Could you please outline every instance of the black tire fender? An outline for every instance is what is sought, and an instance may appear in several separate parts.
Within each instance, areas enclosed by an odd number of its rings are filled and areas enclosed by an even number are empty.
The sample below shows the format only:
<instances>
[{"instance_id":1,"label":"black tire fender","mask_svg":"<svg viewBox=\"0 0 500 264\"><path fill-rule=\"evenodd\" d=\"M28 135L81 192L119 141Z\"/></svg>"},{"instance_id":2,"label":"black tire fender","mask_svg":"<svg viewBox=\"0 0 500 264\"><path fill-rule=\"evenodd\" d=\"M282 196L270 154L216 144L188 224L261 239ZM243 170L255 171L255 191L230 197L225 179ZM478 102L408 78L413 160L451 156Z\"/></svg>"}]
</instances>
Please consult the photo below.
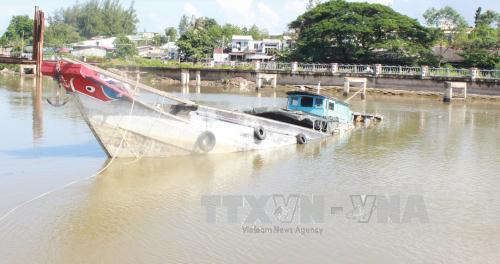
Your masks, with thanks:
<instances>
[{"instance_id":1,"label":"black tire fender","mask_svg":"<svg viewBox=\"0 0 500 264\"><path fill-rule=\"evenodd\" d=\"M305 144L307 143L307 139L305 135L302 133L300 133L296 135L297 143L298 144Z\"/></svg>"},{"instance_id":2,"label":"black tire fender","mask_svg":"<svg viewBox=\"0 0 500 264\"><path fill-rule=\"evenodd\" d=\"M199 135L196 141L195 145L202 153L206 153L210 151L215 147L216 143L216 139L215 135L211 132L209 131L205 131Z\"/></svg>"},{"instance_id":3,"label":"black tire fender","mask_svg":"<svg viewBox=\"0 0 500 264\"><path fill-rule=\"evenodd\" d=\"M254 128L254 137L260 140L264 140L267 136L267 132L264 127L260 126L258 126Z\"/></svg>"}]
</instances>

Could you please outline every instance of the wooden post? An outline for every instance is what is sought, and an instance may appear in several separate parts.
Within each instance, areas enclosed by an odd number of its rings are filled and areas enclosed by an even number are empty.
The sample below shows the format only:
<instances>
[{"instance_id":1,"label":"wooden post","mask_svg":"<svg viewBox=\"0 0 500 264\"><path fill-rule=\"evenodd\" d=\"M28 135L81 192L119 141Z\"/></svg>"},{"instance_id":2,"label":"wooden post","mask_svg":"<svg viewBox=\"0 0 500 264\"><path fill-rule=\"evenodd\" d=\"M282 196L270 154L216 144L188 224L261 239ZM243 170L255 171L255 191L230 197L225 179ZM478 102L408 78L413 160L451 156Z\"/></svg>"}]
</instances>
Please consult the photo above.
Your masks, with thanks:
<instances>
[{"instance_id":1,"label":"wooden post","mask_svg":"<svg viewBox=\"0 0 500 264\"><path fill-rule=\"evenodd\" d=\"M44 12L36 5L35 10L34 20L33 41L33 55L32 59L36 62L35 72L36 76L41 76L41 69L43 58L43 47L44 39L45 23Z\"/></svg>"}]
</instances>

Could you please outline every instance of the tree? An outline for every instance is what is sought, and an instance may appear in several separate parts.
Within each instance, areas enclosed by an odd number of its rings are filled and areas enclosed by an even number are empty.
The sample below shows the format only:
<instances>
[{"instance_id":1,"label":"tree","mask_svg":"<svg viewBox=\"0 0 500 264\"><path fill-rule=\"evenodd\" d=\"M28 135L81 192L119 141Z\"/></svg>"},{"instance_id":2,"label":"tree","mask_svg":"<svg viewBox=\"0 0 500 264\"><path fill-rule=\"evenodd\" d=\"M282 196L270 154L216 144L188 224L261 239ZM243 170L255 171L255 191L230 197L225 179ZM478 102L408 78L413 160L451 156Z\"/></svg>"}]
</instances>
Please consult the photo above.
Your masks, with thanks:
<instances>
[{"instance_id":1,"label":"tree","mask_svg":"<svg viewBox=\"0 0 500 264\"><path fill-rule=\"evenodd\" d=\"M73 43L79 42L82 38L74 27L70 25L62 23L50 23L45 32L45 46L57 48L65 47Z\"/></svg>"},{"instance_id":2,"label":"tree","mask_svg":"<svg viewBox=\"0 0 500 264\"><path fill-rule=\"evenodd\" d=\"M26 15L19 15L12 17L6 30L0 39L0 44L5 45L15 46L21 43L28 44L32 43L33 33L33 27L34 23L33 19L31 19Z\"/></svg>"},{"instance_id":3,"label":"tree","mask_svg":"<svg viewBox=\"0 0 500 264\"><path fill-rule=\"evenodd\" d=\"M115 51L115 57L122 58L129 58L134 56L137 55L137 50L136 46L129 38L124 35L120 35L115 39L114 44L116 48Z\"/></svg>"},{"instance_id":4,"label":"tree","mask_svg":"<svg viewBox=\"0 0 500 264\"><path fill-rule=\"evenodd\" d=\"M177 41L177 31L175 27L167 27L165 30L165 35L167 38L167 42Z\"/></svg>"},{"instance_id":5,"label":"tree","mask_svg":"<svg viewBox=\"0 0 500 264\"><path fill-rule=\"evenodd\" d=\"M222 28L213 18L198 18L191 23L191 25L183 35L178 39L177 44L183 55L189 58L197 60L209 57L211 57L215 47L219 46L223 39Z\"/></svg>"},{"instance_id":6,"label":"tree","mask_svg":"<svg viewBox=\"0 0 500 264\"><path fill-rule=\"evenodd\" d=\"M498 51L500 49L500 45L498 41L499 37L499 33L498 29L491 28L488 24L483 24L479 23L470 34L466 34L463 38L458 39L456 45L463 51L459 53L464 59L464 64L471 67L488 68L498 68L500 65L500 57Z\"/></svg>"},{"instance_id":7,"label":"tree","mask_svg":"<svg viewBox=\"0 0 500 264\"><path fill-rule=\"evenodd\" d=\"M424 12L423 16L428 26L432 26L438 28L449 30L456 30L462 28L464 28L468 26L466 21L463 16L459 14L456 10L449 6L446 6L440 9L430 8Z\"/></svg>"},{"instance_id":8,"label":"tree","mask_svg":"<svg viewBox=\"0 0 500 264\"><path fill-rule=\"evenodd\" d=\"M90 0L87 2L79 4L78 2L74 5L65 9L61 9L57 10L52 18L53 22L60 23L64 23L74 27L82 37L89 38L97 36L113 36L121 34L133 34L136 32L136 28L138 21L135 9L134 10L133 3L127 10L123 7L119 0Z\"/></svg>"},{"instance_id":9,"label":"tree","mask_svg":"<svg viewBox=\"0 0 500 264\"><path fill-rule=\"evenodd\" d=\"M306 7L306 10L309 10L313 8L321 3L321 0L308 0L308 3Z\"/></svg>"},{"instance_id":10,"label":"tree","mask_svg":"<svg viewBox=\"0 0 500 264\"><path fill-rule=\"evenodd\" d=\"M430 53L430 47L434 39L430 31L419 24L417 20L407 17L396 12L389 7L383 5L354 2L348 2L341 0L334 0L318 5L300 16L288 26L298 34L296 47L290 58L303 61L324 62L358 62L415 63L427 58Z\"/></svg>"},{"instance_id":11,"label":"tree","mask_svg":"<svg viewBox=\"0 0 500 264\"><path fill-rule=\"evenodd\" d=\"M496 22L496 27L498 27L500 23L500 14L497 12L490 10L488 10L484 13L482 13L481 7L478 7L475 14L475 26L477 27L481 25L489 26Z\"/></svg>"},{"instance_id":12,"label":"tree","mask_svg":"<svg viewBox=\"0 0 500 264\"><path fill-rule=\"evenodd\" d=\"M179 34L180 36L184 35L187 31L192 25L193 20L186 15L182 15L181 19L180 20L178 28Z\"/></svg>"}]
</instances>

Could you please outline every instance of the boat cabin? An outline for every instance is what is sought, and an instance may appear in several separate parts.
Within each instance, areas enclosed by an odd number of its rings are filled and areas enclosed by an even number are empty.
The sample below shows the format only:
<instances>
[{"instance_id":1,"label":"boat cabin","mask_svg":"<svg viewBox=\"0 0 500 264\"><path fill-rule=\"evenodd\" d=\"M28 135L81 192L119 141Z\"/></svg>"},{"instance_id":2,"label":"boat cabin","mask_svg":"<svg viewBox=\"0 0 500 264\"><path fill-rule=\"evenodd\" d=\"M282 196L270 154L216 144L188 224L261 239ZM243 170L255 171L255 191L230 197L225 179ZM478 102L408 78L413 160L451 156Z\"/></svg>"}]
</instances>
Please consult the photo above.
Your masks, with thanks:
<instances>
[{"instance_id":1,"label":"boat cabin","mask_svg":"<svg viewBox=\"0 0 500 264\"><path fill-rule=\"evenodd\" d=\"M287 93L288 97L287 109L293 111L300 111L317 116L327 118L338 118L340 123L353 123L353 114L348 104L344 102L336 100L332 98L325 96L309 92L301 91L293 91Z\"/></svg>"}]
</instances>

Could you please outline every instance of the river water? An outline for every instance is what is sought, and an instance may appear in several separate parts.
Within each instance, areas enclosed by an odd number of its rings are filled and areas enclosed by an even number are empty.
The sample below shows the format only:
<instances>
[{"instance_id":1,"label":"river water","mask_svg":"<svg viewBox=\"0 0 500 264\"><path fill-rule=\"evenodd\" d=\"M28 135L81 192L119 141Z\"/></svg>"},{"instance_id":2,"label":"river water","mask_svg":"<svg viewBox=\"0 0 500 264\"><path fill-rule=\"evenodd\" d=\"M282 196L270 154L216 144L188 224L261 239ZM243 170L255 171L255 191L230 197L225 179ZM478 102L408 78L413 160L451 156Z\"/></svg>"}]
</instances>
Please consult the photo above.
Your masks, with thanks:
<instances>
[{"instance_id":1,"label":"river water","mask_svg":"<svg viewBox=\"0 0 500 264\"><path fill-rule=\"evenodd\" d=\"M43 80L44 93L38 91L34 79L0 76L0 117L2 121L0 143L0 263L388 263L498 263L500 259L500 105L485 101L445 104L436 99L412 97L368 97L367 101L352 100L352 108L356 111L377 112L386 118L376 127L360 128L348 134L301 146L284 147L270 151L162 159L114 160L106 171L92 176L109 162L72 102L58 108L48 105L44 98L51 95L52 80ZM203 103L229 109L241 109L255 106L284 105L283 94L230 91L219 88L202 88L199 95L193 87L191 91L166 86L167 90Z\"/></svg>"}]
</instances>

